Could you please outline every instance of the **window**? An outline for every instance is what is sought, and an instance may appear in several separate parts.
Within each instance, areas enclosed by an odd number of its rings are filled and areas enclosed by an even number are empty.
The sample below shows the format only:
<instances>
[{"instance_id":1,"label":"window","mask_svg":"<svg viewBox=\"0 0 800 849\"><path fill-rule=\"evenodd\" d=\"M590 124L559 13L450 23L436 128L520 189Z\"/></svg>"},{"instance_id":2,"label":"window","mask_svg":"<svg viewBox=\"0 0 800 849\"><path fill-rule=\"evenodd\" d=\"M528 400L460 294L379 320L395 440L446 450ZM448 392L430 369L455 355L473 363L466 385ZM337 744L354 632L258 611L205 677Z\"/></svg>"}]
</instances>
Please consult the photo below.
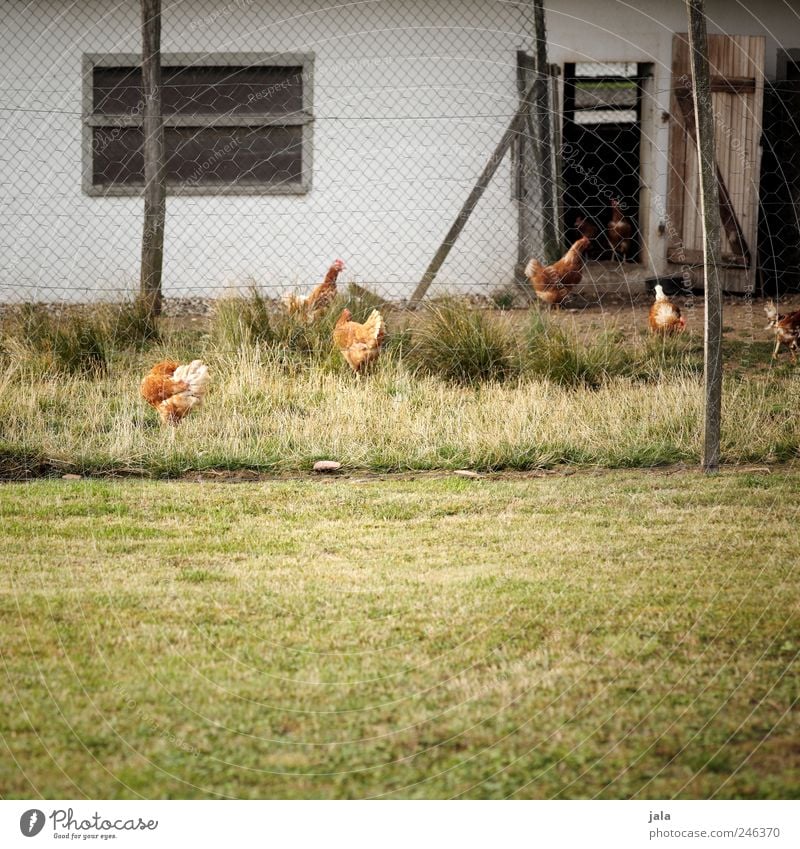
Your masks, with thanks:
<instances>
[{"instance_id":1,"label":"window","mask_svg":"<svg viewBox=\"0 0 800 849\"><path fill-rule=\"evenodd\" d=\"M162 108L164 115L168 194L296 194L308 192L311 182L313 56L304 54L209 56L169 55L162 56ZM144 185L142 79L137 54L88 56L84 57L84 189L90 195L139 195Z\"/></svg>"},{"instance_id":2,"label":"window","mask_svg":"<svg viewBox=\"0 0 800 849\"><path fill-rule=\"evenodd\" d=\"M578 62L571 66L572 72L568 77L572 85L573 104L572 119L577 125L586 125L607 123L616 124L636 123L638 116L639 86L637 63L625 62L593 63Z\"/></svg>"}]
</instances>

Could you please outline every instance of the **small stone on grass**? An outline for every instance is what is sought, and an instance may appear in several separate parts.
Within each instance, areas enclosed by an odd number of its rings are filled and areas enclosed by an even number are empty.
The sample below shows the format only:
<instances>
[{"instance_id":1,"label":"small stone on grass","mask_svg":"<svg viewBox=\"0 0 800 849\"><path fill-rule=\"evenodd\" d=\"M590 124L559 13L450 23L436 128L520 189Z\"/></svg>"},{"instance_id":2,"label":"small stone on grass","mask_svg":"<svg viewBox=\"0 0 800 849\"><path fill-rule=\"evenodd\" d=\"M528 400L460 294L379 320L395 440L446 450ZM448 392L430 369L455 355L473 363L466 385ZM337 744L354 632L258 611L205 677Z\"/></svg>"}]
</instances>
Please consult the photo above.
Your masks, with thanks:
<instances>
[{"instance_id":1,"label":"small stone on grass","mask_svg":"<svg viewBox=\"0 0 800 849\"><path fill-rule=\"evenodd\" d=\"M341 469L342 464L336 461L326 460L322 460L314 463L313 467L313 471L317 473L328 474L337 472Z\"/></svg>"}]
</instances>

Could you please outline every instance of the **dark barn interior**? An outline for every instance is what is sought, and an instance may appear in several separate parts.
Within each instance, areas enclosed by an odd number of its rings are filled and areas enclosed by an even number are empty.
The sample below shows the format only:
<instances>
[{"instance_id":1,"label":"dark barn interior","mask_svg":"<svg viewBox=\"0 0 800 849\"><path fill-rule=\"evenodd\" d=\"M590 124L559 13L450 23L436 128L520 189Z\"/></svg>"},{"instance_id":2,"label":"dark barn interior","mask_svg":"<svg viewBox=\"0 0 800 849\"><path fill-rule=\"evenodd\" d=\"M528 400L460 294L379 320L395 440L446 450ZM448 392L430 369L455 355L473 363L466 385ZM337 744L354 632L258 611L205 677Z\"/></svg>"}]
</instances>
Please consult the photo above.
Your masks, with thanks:
<instances>
[{"instance_id":1,"label":"dark barn interior","mask_svg":"<svg viewBox=\"0 0 800 849\"><path fill-rule=\"evenodd\" d=\"M787 78L765 86L758 243L759 282L765 294L772 296L800 290L800 68L792 63L787 70Z\"/></svg>"},{"instance_id":2,"label":"dark barn interior","mask_svg":"<svg viewBox=\"0 0 800 849\"><path fill-rule=\"evenodd\" d=\"M639 214L641 114L641 80L643 67L634 63L574 63L565 65L563 182L566 237L568 242L594 231L589 257L596 260L616 260L605 234L611 217L611 200L618 199L625 218L632 224L633 236L625 260L636 262L640 255ZM579 229L580 218L586 220Z\"/></svg>"}]
</instances>

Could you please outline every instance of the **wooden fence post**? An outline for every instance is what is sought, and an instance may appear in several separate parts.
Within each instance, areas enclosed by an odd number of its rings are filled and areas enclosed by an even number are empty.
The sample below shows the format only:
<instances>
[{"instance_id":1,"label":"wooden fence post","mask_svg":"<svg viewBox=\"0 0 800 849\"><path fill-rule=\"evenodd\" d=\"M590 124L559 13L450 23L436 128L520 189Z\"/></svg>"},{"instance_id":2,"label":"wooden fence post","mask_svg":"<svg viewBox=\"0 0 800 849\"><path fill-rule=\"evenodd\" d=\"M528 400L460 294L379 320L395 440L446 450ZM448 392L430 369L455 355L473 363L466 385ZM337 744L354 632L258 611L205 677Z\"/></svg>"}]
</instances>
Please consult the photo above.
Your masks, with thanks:
<instances>
[{"instance_id":1,"label":"wooden fence post","mask_svg":"<svg viewBox=\"0 0 800 849\"><path fill-rule=\"evenodd\" d=\"M160 313L162 300L162 283L163 249L166 203L166 159L162 107L160 46L161 24L161 0L141 0L142 22L142 78L143 100L144 170L145 185L144 194L144 217L141 259L140 296L151 316Z\"/></svg>"},{"instance_id":2,"label":"wooden fence post","mask_svg":"<svg viewBox=\"0 0 800 849\"><path fill-rule=\"evenodd\" d=\"M721 258L721 222L715 153L714 118L709 71L707 29L703 0L687 0L694 108L696 128L704 246L705 286L704 372L705 376L705 414L704 445L702 465L706 472L715 472L719 469L720 455L722 377L722 296L719 274Z\"/></svg>"},{"instance_id":3,"label":"wooden fence post","mask_svg":"<svg viewBox=\"0 0 800 849\"><path fill-rule=\"evenodd\" d=\"M550 93L551 81L547 53L546 27L543 0L533 0L534 9L535 53L534 71L535 75L534 92L534 116L535 138L533 139L539 183L542 214L542 235L543 251L546 264L556 261L561 254L556 225L556 177L554 173L551 128L551 116Z\"/></svg>"}]
</instances>

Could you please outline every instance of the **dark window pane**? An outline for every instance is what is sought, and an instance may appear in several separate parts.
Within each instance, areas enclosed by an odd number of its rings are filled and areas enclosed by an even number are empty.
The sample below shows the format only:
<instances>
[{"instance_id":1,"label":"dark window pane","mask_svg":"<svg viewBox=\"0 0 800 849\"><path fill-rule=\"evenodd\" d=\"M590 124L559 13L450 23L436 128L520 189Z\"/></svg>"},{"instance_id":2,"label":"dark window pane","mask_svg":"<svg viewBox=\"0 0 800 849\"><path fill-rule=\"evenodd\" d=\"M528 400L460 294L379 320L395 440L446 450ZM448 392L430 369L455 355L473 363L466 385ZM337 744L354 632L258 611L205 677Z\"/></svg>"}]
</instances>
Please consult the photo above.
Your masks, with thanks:
<instances>
[{"instance_id":1,"label":"dark window pane","mask_svg":"<svg viewBox=\"0 0 800 849\"><path fill-rule=\"evenodd\" d=\"M303 107L303 67L187 67L183 68L165 68L163 74L163 101L165 113L186 114L203 113L220 114L287 113L300 112Z\"/></svg>"},{"instance_id":2,"label":"dark window pane","mask_svg":"<svg viewBox=\"0 0 800 849\"><path fill-rule=\"evenodd\" d=\"M143 107L141 85L141 70L137 68L108 68L94 67L93 72L93 113L98 114L141 114Z\"/></svg>"},{"instance_id":3,"label":"dark window pane","mask_svg":"<svg viewBox=\"0 0 800 849\"><path fill-rule=\"evenodd\" d=\"M165 114L203 114L234 115L263 113L284 114L299 112L303 107L303 68L299 66L284 67L270 66L236 67L192 67L166 67L162 69L162 107ZM140 115L143 110L141 87L141 69L134 68L95 67L93 75L93 110L95 114L123 114Z\"/></svg>"},{"instance_id":4,"label":"dark window pane","mask_svg":"<svg viewBox=\"0 0 800 849\"><path fill-rule=\"evenodd\" d=\"M302 177L302 128L298 126L286 127L243 127L199 128L185 127L167 128L165 134L167 153L167 179L169 185L219 186L224 185L297 185ZM131 186L144 185L141 128L121 128L97 128L94 132L94 155L93 184L98 185L118 184Z\"/></svg>"},{"instance_id":5,"label":"dark window pane","mask_svg":"<svg viewBox=\"0 0 800 849\"><path fill-rule=\"evenodd\" d=\"M143 185L143 134L141 129L136 127L104 127L94 129L92 142L93 158L93 185Z\"/></svg>"}]
</instances>

